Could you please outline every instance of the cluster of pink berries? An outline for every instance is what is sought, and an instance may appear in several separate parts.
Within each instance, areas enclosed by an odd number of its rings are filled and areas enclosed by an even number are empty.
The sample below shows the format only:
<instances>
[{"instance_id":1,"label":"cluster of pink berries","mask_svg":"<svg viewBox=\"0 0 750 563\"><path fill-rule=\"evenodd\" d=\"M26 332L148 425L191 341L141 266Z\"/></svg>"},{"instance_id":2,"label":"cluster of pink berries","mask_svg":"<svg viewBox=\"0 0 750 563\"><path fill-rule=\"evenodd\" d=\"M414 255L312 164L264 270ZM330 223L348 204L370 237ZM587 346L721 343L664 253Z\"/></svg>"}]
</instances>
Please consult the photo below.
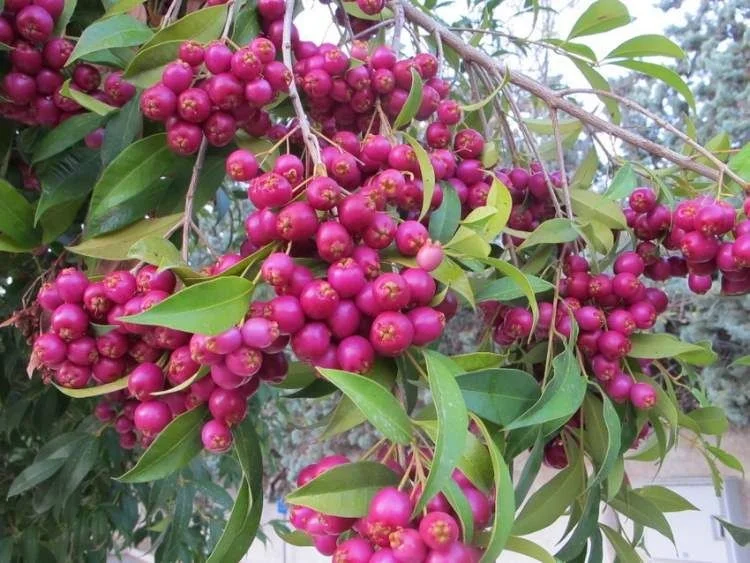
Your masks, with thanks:
<instances>
[{"instance_id":1,"label":"cluster of pink berries","mask_svg":"<svg viewBox=\"0 0 750 563\"><path fill-rule=\"evenodd\" d=\"M64 10L64 0L12 0L8 0L0 17L0 42L11 47L10 60L12 68L2 79L2 92L7 101L0 102L0 115L30 125L54 126L83 110L77 102L61 94L60 90L65 80L63 69L73 49L73 44L65 38L53 36L54 25ZM104 82L104 91L100 89L102 78L100 71L93 65L79 62L70 71L70 87L85 93L107 104L121 106L135 95L135 87L122 80L120 71L106 75ZM101 132L88 142L101 145Z\"/></svg>"},{"instance_id":2,"label":"cluster of pink berries","mask_svg":"<svg viewBox=\"0 0 750 563\"><path fill-rule=\"evenodd\" d=\"M455 513L442 493L429 500L422 514L412 519L412 512L422 490L421 484L408 482L404 487L386 487L377 492L372 499L366 516L358 519L325 514L303 506L293 506L290 511L290 521L293 526L309 536L320 554L332 556L333 563L476 563L482 554L480 550L461 541L461 532ZM474 486L460 470L454 470L453 478L470 505L475 530L482 530L490 524L494 508L494 499ZM297 479L297 485L302 486L334 467L350 463L345 456L335 455L324 458L302 470ZM381 461L402 478L406 472L396 460Z\"/></svg>"},{"instance_id":3,"label":"cluster of pink berries","mask_svg":"<svg viewBox=\"0 0 750 563\"><path fill-rule=\"evenodd\" d=\"M530 232L537 228L542 222L555 216L555 209L552 202L553 192L549 185L550 182L554 188L560 188L562 177L560 171L554 171L549 174L549 183L541 167L538 163L532 163L528 170L520 167L509 169L502 169L498 175L500 179L508 188L513 202L513 206L508 221L508 226L517 230ZM510 238L515 245L520 245L522 241L514 237Z\"/></svg>"},{"instance_id":4,"label":"cluster of pink berries","mask_svg":"<svg viewBox=\"0 0 750 563\"><path fill-rule=\"evenodd\" d=\"M264 136L271 126L270 117L263 108L276 100L279 94L287 92L292 78L290 70L275 58L281 46L285 3L276 0L257 3L266 37L256 37L248 45L233 51L224 40L214 41L205 46L188 40L179 47L179 58L165 66L160 82L145 90L140 102L141 111L149 119L166 123L168 147L176 153L185 156L193 154L198 150L204 135L209 144L219 147L230 144L239 128L256 137Z\"/></svg>"},{"instance_id":5,"label":"cluster of pink berries","mask_svg":"<svg viewBox=\"0 0 750 563\"><path fill-rule=\"evenodd\" d=\"M743 295L750 292L750 218L737 222L737 211L730 203L705 196L680 202L672 212L666 205L657 203L657 197L653 190L644 187L634 190L629 199L629 207L624 210L629 224L640 241L635 250L646 263L646 275L654 280L663 281L671 277L687 277L688 286L694 293L703 294L712 288L714 273L720 273L722 295ZM750 212L750 198L744 202L744 211L746 218ZM679 254L667 257L665 251L678 251Z\"/></svg>"},{"instance_id":6,"label":"cluster of pink berries","mask_svg":"<svg viewBox=\"0 0 750 563\"><path fill-rule=\"evenodd\" d=\"M636 408L647 409L655 404L656 396L653 385L643 382L636 382L624 369L624 359L631 350L630 335L637 330L648 330L654 326L657 316L667 310L668 298L665 292L657 288L646 287L641 279L647 266L637 252L628 251L619 255L614 263L613 274L591 274L587 259L573 253L566 257L564 263L565 278L561 280L559 290L562 299L558 301L556 311L552 302L539 302L539 318L532 336L533 321L531 312L523 307L507 307L493 301L483 306L496 325L494 340L503 347L518 342L523 343L531 337L547 341L551 329L566 339L570 337L573 321L579 327L577 346L587 359L592 374L604 384L605 391L616 402L630 401Z\"/></svg>"},{"instance_id":7,"label":"cluster of pink berries","mask_svg":"<svg viewBox=\"0 0 750 563\"><path fill-rule=\"evenodd\" d=\"M341 26L345 26L345 20L348 19L353 32L357 35L364 38L372 36L372 33L367 33L377 22L348 14L340 6L336 6L335 15L337 23ZM356 3L362 12L370 16L374 16L380 14L383 10L385 6L385 0L357 0ZM322 3L330 3L331 0L321 0Z\"/></svg>"},{"instance_id":8,"label":"cluster of pink berries","mask_svg":"<svg viewBox=\"0 0 750 563\"><path fill-rule=\"evenodd\" d=\"M287 374L287 361L280 349L248 347L248 327L230 329L217 336L197 335L165 327L152 327L123 322L119 317L141 313L168 297L175 290L176 280L170 271L158 272L154 266L144 266L135 275L127 271L114 271L98 282L90 282L84 273L74 268L63 269L54 282L41 287L37 299L41 306L50 313L49 331L37 336L33 346L33 361L51 372L54 380L60 387L85 388L92 380L97 384L111 383L127 374L127 391L110 394L97 406L96 416L104 422L113 421L123 447L130 448L136 443L133 428L140 433L142 445L147 445L176 415L206 402L213 418L203 427L202 438L206 449L215 452L226 451L232 443L230 426L246 417L247 399L256 392L261 381L277 382ZM195 380L183 390L170 393L157 394L183 384L198 373L201 365L210 366L209 375ZM227 267L233 263L231 259L218 266Z\"/></svg>"}]
</instances>

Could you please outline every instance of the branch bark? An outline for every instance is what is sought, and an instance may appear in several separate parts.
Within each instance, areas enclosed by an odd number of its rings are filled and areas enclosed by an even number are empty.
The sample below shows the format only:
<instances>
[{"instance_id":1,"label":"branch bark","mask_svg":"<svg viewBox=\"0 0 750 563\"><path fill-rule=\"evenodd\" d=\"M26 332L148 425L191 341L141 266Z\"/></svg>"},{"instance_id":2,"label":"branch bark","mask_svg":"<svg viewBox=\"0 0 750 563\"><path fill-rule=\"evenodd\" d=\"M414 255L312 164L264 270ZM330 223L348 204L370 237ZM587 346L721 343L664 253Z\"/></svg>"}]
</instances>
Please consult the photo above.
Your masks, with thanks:
<instances>
[{"instance_id":1,"label":"branch bark","mask_svg":"<svg viewBox=\"0 0 750 563\"><path fill-rule=\"evenodd\" d=\"M720 171L704 165L595 115L563 97L556 91L517 71L508 70L510 82L540 99L553 110L560 110L599 130L658 157L666 159L683 169L689 170L716 182L720 181L723 174L729 175L725 164ZM494 74L506 71L496 61L483 52L465 43L461 37L422 11L406 2L400 5L406 18L429 32L439 34L444 44L452 48L467 62L473 62L489 70ZM748 189L748 182L739 182L743 188Z\"/></svg>"}]
</instances>

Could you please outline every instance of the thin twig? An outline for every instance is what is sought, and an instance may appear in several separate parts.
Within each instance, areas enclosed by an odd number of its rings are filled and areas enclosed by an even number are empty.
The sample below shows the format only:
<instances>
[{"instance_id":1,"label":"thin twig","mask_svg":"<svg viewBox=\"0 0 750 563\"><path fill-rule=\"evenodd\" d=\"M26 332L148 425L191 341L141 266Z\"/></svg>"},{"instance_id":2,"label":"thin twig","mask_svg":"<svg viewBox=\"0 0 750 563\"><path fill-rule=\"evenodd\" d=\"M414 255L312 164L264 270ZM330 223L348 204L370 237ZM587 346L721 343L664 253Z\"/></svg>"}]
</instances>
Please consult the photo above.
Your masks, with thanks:
<instances>
[{"instance_id":1,"label":"thin twig","mask_svg":"<svg viewBox=\"0 0 750 563\"><path fill-rule=\"evenodd\" d=\"M615 100L622 105L645 116L653 121L659 126L672 133L714 164L718 169L741 185L746 181L736 174L711 152L695 141L686 134L664 119L632 100L614 93L603 90L587 89L567 89L558 92L560 96L565 96L575 94L592 94L607 97Z\"/></svg>"},{"instance_id":2,"label":"thin twig","mask_svg":"<svg viewBox=\"0 0 750 563\"><path fill-rule=\"evenodd\" d=\"M482 99L479 92L476 79L476 71L473 65L467 65L467 68L472 95L473 99L478 102ZM489 139L489 125L483 108L479 108L478 110L483 129L483 134L485 139Z\"/></svg>"},{"instance_id":3,"label":"thin twig","mask_svg":"<svg viewBox=\"0 0 750 563\"><path fill-rule=\"evenodd\" d=\"M234 12L236 4L233 0L231 0L227 3L229 4L227 16L221 38L225 40L228 36L230 27L233 20Z\"/></svg>"},{"instance_id":4,"label":"thin twig","mask_svg":"<svg viewBox=\"0 0 750 563\"><path fill-rule=\"evenodd\" d=\"M543 162L535 141L524 121L521 113L513 97L510 93L508 88L504 86L503 92L513 113L517 123L528 146L534 157L541 167L557 217L562 217L563 215L554 187L546 167Z\"/></svg>"},{"instance_id":5,"label":"thin twig","mask_svg":"<svg viewBox=\"0 0 750 563\"><path fill-rule=\"evenodd\" d=\"M442 76L443 65L444 59L444 51L443 47L442 40L439 33L433 31L433 35L436 43L436 47L438 64L437 76Z\"/></svg>"},{"instance_id":6,"label":"thin twig","mask_svg":"<svg viewBox=\"0 0 750 563\"><path fill-rule=\"evenodd\" d=\"M720 177L719 171L695 161L687 157L593 114L575 103L564 98L556 91L517 71L508 70L508 81L535 96L551 108L556 108L592 126L598 130L616 137L655 156L668 160L683 169L689 170L714 181L718 181ZM416 23L428 32L437 33L441 36L444 43L454 49L463 60L476 63L493 73L505 71L493 58L480 50L469 45L459 36L418 8L407 3L402 6L406 18ZM740 185L747 188L749 183L743 180Z\"/></svg>"},{"instance_id":7,"label":"thin twig","mask_svg":"<svg viewBox=\"0 0 750 563\"><path fill-rule=\"evenodd\" d=\"M351 26L350 16L346 13L344 5L342 0L337 0L337 4L342 13L344 24L347 34L350 39L355 37L355 35Z\"/></svg>"},{"instance_id":8,"label":"thin twig","mask_svg":"<svg viewBox=\"0 0 750 563\"><path fill-rule=\"evenodd\" d=\"M496 96L492 101L495 112L499 120L502 131L508 145L508 148L511 154L511 159L514 166L518 166L520 163L518 152L514 137L506 116L505 112ZM485 69L480 67L479 77L489 92L494 92L495 88L493 86L491 78Z\"/></svg>"},{"instance_id":9,"label":"thin twig","mask_svg":"<svg viewBox=\"0 0 750 563\"><path fill-rule=\"evenodd\" d=\"M387 19L376 24L352 36L352 40L356 40L364 37L368 37L375 31L393 25L395 20L393 19Z\"/></svg>"},{"instance_id":10,"label":"thin twig","mask_svg":"<svg viewBox=\"0 0 750 563\"><path fill-rule=\"evenodd\" d=\"M394 15L394 33L392 43L392 48L398 56L400 52L401 42L401 34L403 29L405 17L404 7L401 0L392 0L391 5Z\"/></svg>"},{"instance_id":11,"label":"thin twig","mask_svg":"<svg viewBox=\"0 0 750 563\"><path fill-rule=\"evenodd\" d=\"M205 157L207 146L207 138L203 136L193 169L185 200L185 207L182 228L182 258L187 264L189 252L189 243L190 227L192 222L193 206L195 193L199 180Z\"/></svg>"},{"instance_id":12,"label":"thin twig","mask_svg":"<svg viewBox=\"0 0 750 563\"><path fill-rule=\"evenodd\" d=\"M557 110L555 109L551 109L551 118L555 140L558 164L560 170L562 187L567 214L569 219L573 220L573 212L570 192L565 165L563 147Z\"/></svg>"},{"instance_id":13,"label":"thin twig","mask_svg":"<svg viewBox=\"0 0 750 563\"><path fill-rule=\"evenodd\" d=\"M172 0L170 5L162 20L160 27L162 29L169 25L176 14L179 13L180 7L181 9L182 0Z\"/></svg>"},{"instance_id":14,"label":"thin twig","mask_svg":"<svg viewBox=\"0 0 750 563\"><path fill-rule=\"evenodd\" d=\"M311 131L309 122L301 101L294 78L290 81L289 92L289 96L292 102L302 135L303 141L310 157L312 161L315 173L325 173L325 168L322 164L321 157L321 150L317 139ZM293 67L291 49L291 33L294 10L295 0L286 0L286 7L284 19L282 47L283 63L291 70Z\"/></svg>"}]
</instances>

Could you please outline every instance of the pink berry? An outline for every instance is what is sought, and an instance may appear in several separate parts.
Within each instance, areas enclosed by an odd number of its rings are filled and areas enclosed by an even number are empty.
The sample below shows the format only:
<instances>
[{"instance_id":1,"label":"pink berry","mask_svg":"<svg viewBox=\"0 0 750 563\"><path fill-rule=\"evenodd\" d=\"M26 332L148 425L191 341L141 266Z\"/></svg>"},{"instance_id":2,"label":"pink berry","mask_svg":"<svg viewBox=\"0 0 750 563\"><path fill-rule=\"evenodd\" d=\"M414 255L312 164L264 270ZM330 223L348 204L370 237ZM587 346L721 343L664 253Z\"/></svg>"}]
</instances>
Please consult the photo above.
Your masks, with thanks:
<instances>
[{"instance_id":1,"label":"pink berry","mask_svg":"<svg viewBox=\"0 0 750 563\"><path fill-rule=\"evenodd\" d=\"M642 382L637 382L632 385L630 389L630 400L635 407L639 409L648 409L652 407L656 404L657 400L656 392L651 384Z\"/></svg>"},{"instance_id":2,"label":"pink berry","mask_svg":"<svg viewBox=\"0 0 750 563\"><path fill-rule=\"evenodd\" d=\"M136 428L148 436L154 436L163 430L171 420L172 416L171 411L165 402L155 400L149 400L140 404L136 407L133 420Z\"/></svg>"},{"instance_id":3,"label":"pink berry","mask_svg":"<svg viewBox=\"0 0 750 563\"><path fill-rule=\"evenodd\" d=\"M401 353L411 345L414 334L414 330L413 326L407 317L402 313L391 311L379 313L371 325L369 336L371 342L376 351L386 356L395 356Z\"/></svg>"}]
</instances>

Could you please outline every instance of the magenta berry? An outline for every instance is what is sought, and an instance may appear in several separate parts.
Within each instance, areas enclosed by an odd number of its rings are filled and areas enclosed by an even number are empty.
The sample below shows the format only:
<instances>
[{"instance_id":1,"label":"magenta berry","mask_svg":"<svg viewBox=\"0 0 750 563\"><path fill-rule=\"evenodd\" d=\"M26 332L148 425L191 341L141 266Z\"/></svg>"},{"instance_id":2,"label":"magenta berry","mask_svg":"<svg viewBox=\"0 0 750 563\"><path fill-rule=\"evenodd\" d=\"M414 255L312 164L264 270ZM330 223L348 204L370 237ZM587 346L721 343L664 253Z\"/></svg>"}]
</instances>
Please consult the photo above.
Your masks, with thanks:
<instances>
[{"instance_id":1,"label":"magenta berry","mask_svg":"<svg viewBox=\"0 0 750 563\"><path fill-rule=\"evenodd\" d=\"M371 325L369 336L371 342L376 351L386 356L395 356L401 353L411 345L414 334L414 330L413 326L409 320L404 314L393 311L380 312Z\"/></svg>"},{"instance_id":2,"label":"magenta berry","mask_svg":"<svg viewBox=\"0 0 750 563\"><path fill-rule=\"evenodd\" d=\"M459 529L456 520L450 515L444 512L430 512L421 519L419 526L419 532L422 539L429 549L444 553L452 544L458 540L459 534Z\"/></svg>"},{"instance_id":3,"label":"magenta berry","mask_svg":"<svg viewBox=\"0 0 750 563\"><path fill-rule=\"evenodd\" d=\"M77 304L64 303L55 310L52 315L50 324L53 332L59 336L62 340L69 342L77 339L84 335L88 329L89 321L88 317L82 308Z\"/></svg>"},{"instance_id":4,"label":"magenta berry","mask_svg":"<svg viewBox=\"0 0 750 563\"><path fill-rule=\"evenodd\" d=\"M154 436L166 427L172 417L171 411L166 403L158 400L149 400L138 405L135 409L133 421L136 428L148 436Z\"/></svg>"},{"instance_id":5,"label":"magenta berry","mask_svg":"<svg viewBox=\"0 0 750 563\"><path fill-rule=\"evenodd\" d=\"M377 308L382 311L397 311L407 306L411 300L411 291L408 283L400 274L390 273L386 273L380 275L373 283L373 294Z\"/></svg>"},{"instance_id":6,"label":"magenta berry","mask_svg":"<svg viewBox=\"0 0 750 563\"><path fill-rule=\"evenodd\" d=\"M152 396L151 393L162 390L164 381L164 375L160 367L153 363L142 363L135 368L130 374L128 378L128 390L132 396L141 401Z\"/></svg>"},{"instance_id":7,"label":"magenta berry","mask_svg":"<svg viewBox=\"0 0 750 563\"><path fill-rule=\"evenodd\" d=\"M315 211L310 205L305 202L295 202L288 205L282 209L278 215L276 225L278 234L284 239L290 241L300 241L312 237L318 229L318 219Z\"/></svg>"},{"instance_id":8,"label":"magenta berry","mask_svg":"<svg viewBox=\"0 0 750 563\"><path fill-rule=\"evenodd\" d=\"M329 318L338 305L340 298L338 294L328 281L322 280L313 280L304 287L299 299L303 310L308 318L320 320Z\"/></svg>"},{"instance_id":9,"label":"magenta berry","mask_svg":"<svg viewBox=\"0 0 750 563\"><path fill-rule=\"evenodd\" d=\"M267 348L279 337L280 333L278 325L274 322L264 318L256 317L245 320L241 330L242 338L245 345L252 348L261 349Z\"/></svg>"},{"instance_id":10,"label":"magenta berry","mask_svg":"<svg viewBox=\"0 0 750 563\"><path fill-rule=\"evenodd\" d=\"M79 303L83 301L83 296L89 284L88 279L84 273L74 268L66 268L59 273L55 281L55 287L60 298L67 303Z\"/></svg>"},{"instance_id":11,"label":"magenta berry","mask_svg":"<svg viewBox=\"0 0 750 563\"><path fill-rule=\"evenodd\" d=\"M604 357L611 360L615 360L624 357L630 351L631 345L629 339L622 333L612 330L606 330L600 335L598 341L598 346L600 351Z\"/></svg>"},{"instance_id":12,"label":"magenta berry","mask_svg":"<svg viewBox=\"0 0 750 563\"><path fill-rule=\"evenodd\" d=\"M442 333L445 326L446 320L445 316L442 312L430 307L418 307L408 312L407 315L414 328L413 344L417 346L423 346L438 339Z\"/></svg>"},{"instance_id":13,"label":"magenta berry","mask_svg":"<svg viewBox=\"0 0 750 563\"><path fill-rule=\"evenodd\" d=\"M648 409L654 406L657 401L657 397L654 388L650 383L638 382L631 386L629 395L631 403L638 409Z\"/></svg>"},{"instance_id":14,"label":"magenta berry","mask_svg":"<svg viewBox=\"0 0 750 563\"><path fill-rule=\"evenodd\" d=\"M239 390L235 389L231 390L216 388L211 393L208 403L211 414L214 418L230 426L239 422L245 417L247 406L246 400L244 396Z\"/></svg>"},{"instance_id":15,"label":"magenta berry","mask_svg":"<svg viewBox=\"0 0 750 563\"><path fill-rule=\"evenodd\" d=\"M395 239L398 251L407 256L416 256L418 252L428 240L428 231L420 222L408 220L400 224L397 230Z\"/></svg>"},{"instance_id":16,"label":"magenta berry","mask_svg":"<svg viewBox=\"0 0 750 563\"><path fill-rule=\"evenodd\" d=\"M328 221L321 224L317 231L315 239L318 253L322 259L328 262L335 262L351 255L353 251L354 245L350 234L340 223L333 221Z\"/></svg>"},{"instance_id":17,"label":"magenta berry","mask_svg":"<svg viewBox=\"0 0 750 563\"><path fill-rule=\"evenodd\" d=\"M334 288L341 298L350 298L356 296L364 286L366 282L365 273L361 266L352 258L344 258L329 266L327 273L327 279L331 286Z\"/></svg>"},{"instance_id":18,"label":"magenta berry","mask_svg":"<svg viewBox=\"0 0 750 563\"><path fill-rule=\"evenodd\" d=\"M338 363L342 370L363 374L370 370L374 361L374 351L372 346L366 338L357 335L353 335L342 339L338 346L336 351Z\"/></svg>"},{"instance_id":19,"label":"magenta berry","mask_svg":"<svg viewBox=\"0 0 750 563\"><path fill-rule=\"evenodd\" d=\"M66 357L67 350L65 342L55 334L51 333L44 333L37 337L33 346L33 356L43 365L50 367L58 364L63 361Z\"/></svg>"},{"instance_id":20,"label":"magenta berry","mask_svg":"<svg viewBox=\"0 0 750 563\"><path fill-rule=\"evenodd\" d=\"M293 335L291 341L292 348L296 355L305 360L314 360L320 357L327 351L330 344L331 334L331 330L323 323L317 321L312 323L308 323Z\"/></svg>"}]
</instances>

